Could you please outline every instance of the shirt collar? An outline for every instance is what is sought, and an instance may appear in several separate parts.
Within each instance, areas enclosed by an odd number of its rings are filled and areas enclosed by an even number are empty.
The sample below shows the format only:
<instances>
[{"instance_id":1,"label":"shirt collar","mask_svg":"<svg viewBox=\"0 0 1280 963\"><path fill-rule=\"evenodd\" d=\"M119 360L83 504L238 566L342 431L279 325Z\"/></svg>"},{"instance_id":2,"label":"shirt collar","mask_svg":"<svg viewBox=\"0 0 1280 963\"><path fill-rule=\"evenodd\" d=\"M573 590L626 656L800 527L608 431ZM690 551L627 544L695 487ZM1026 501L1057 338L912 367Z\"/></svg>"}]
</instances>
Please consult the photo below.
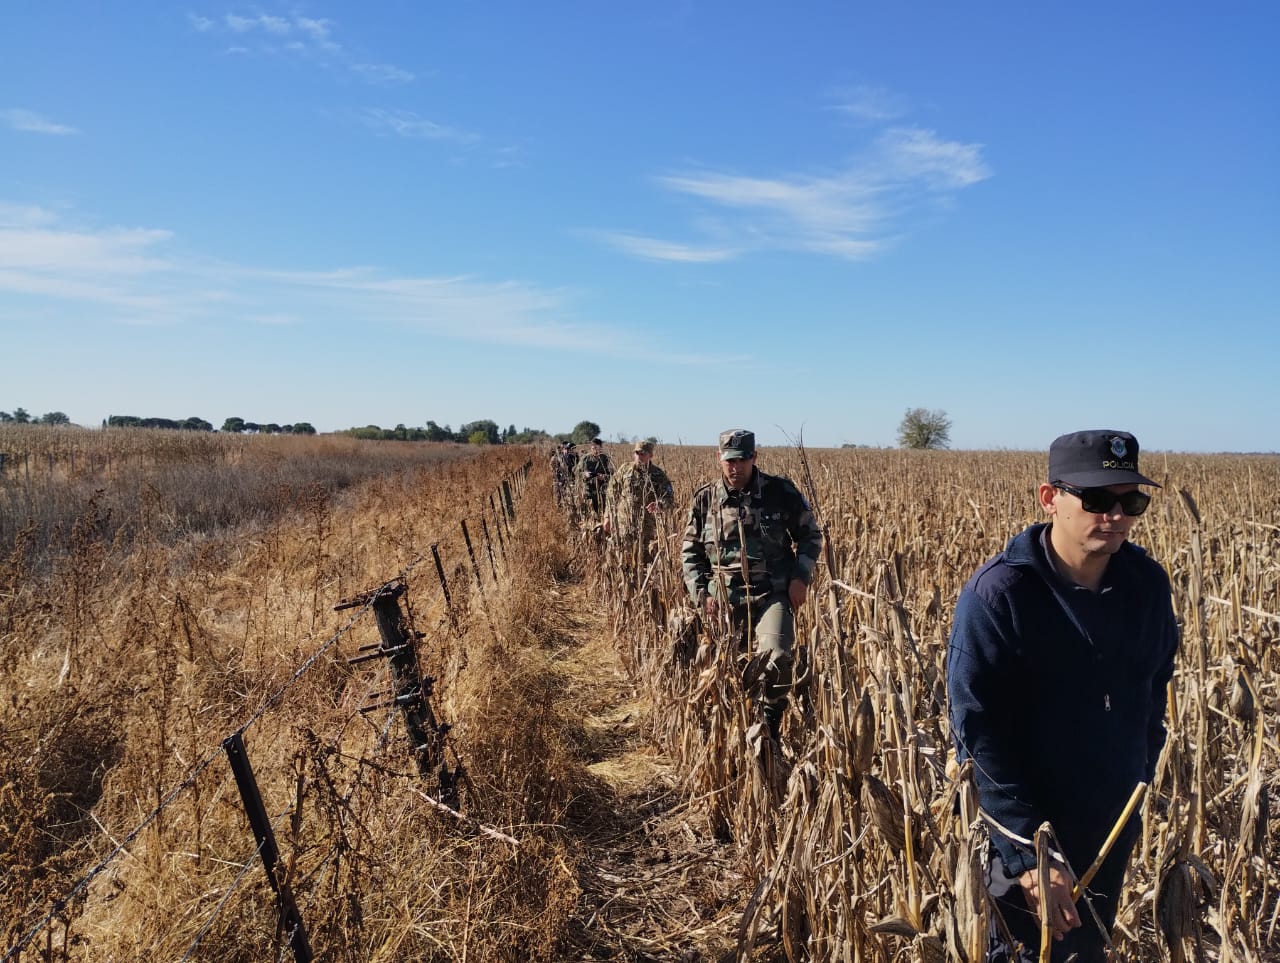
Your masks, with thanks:
<instances>
[{"instance_id":1,"label":"shirt collar","mask_svg":"<svg viewBox=\"0 0 1280 963\"><path fill-rule=\"evenodd\" d=\"M1045 525L1040 533L1039 541L1048 566L1050 570L1063 587L1075 590L1089 592L1088 588L1077 583L1063 570L1056 555L1051 547L1050 534L1051 525ZM1104 571L1102 580L1097 595L1105 594L1113 588L1108 579L1113 566L1109 563Z\"/></svg>"}]
</instances>

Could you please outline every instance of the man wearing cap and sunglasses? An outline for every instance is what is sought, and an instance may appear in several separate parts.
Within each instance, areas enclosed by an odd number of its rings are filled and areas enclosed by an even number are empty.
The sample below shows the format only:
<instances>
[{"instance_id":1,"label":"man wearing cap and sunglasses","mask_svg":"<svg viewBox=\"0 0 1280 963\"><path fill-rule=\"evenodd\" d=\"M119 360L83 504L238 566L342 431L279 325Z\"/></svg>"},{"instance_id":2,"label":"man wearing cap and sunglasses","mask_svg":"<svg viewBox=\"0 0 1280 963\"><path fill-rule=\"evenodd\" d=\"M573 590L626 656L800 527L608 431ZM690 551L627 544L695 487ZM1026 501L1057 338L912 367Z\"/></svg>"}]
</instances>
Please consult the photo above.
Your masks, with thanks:
<instances>
[{"instance_id":1,"label":"man wearing cap and sunglasses","mask_svg":"<svg viewBox=\"0 0 1280 963\"><path fill-rule=\"evenodd\" d=\"M761 714L775 743L779 740L781 721L790 694L794 632L793 612L805 602L822 546L822 534L804 497L788 478L762 473L756 466L755 434L742 428L722 431L716 455L720 478L696 490L682 546L683 577L690 596L706 620L726 619L735 633L754 642L755 663L761 670Z\"/></svg>"},{"instance_id":2,"label":"man wearing cap and sunglasses","mask_svg":"<svg viewBox=\"0 0 1280 963\"><path fill-rule=\"evenodd\" d=\"M1179 639L1166 571L1127 538L1152 497L1138 486L1161 486L1138 472L1139 446L1132 433L1093 429L1059 436L1050 446L1048 480L1038 486L1039 502L1049 519L1018 533L1001 553L978 570L959 595L948 651L947 678L950 726L959 762L971 760L981 808L992 825L987 884L1013 943L996 923L988 961L1039 960L1041 902L1045 901L1053 939L1051 960L1103 961L1129 856L1141 828L1138 815L1131 816L1085 892L1104 929L1083 901L1071 898L1075 877L1093 864L1139 782L1150 783L1165 739L1166 692ZM1056 836L1047 893L1041 893L1035 848L1029 843L1046 820Z\"/></svg>"}]
</instances>

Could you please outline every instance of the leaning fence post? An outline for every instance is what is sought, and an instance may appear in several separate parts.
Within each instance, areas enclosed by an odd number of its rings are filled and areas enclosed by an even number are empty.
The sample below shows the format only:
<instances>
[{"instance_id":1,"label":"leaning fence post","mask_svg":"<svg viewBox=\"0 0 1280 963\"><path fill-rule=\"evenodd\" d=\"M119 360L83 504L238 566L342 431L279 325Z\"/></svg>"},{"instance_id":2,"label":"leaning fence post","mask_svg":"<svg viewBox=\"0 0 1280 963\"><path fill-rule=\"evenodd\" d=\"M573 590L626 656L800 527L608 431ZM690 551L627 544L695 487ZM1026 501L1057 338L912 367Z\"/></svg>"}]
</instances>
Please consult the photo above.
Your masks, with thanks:
<instances>
[{"instance_id":1,"label":"leaning fence post","mask_svg":"<svg viewBox=\"0 0 1280 963\"><path fill-rule=\"evenodd\" d=\"M440 576L440 589L444 594L444 607L449 611L449 621L453 621L453 600L449 595L449 585L448 580L444 578L444 563L440 561L440 547L433 542L431 545L431 556L435 561L435 574Z\"/></svg>"},{"instance_id":2,"label":"leaning fence post","mask_svg":"<svg viewBox=\"0 0 1280 963\"><path fill-rule=\"evenodd\" d=\"M505 506L505 511L509 518L514 519L515 513L511 486L509 481L504 479L502 483L503 499Z\"/></svg>"},{"instance_id":3,"label":"leaning fence post","mask_svg":"<svg viewBox=\"0 0 1280 963\"><path fill-rule=\"evenodd\" d=\"M484 594L481 571L479 567L465 519L461 520L461 527L466 547L482 598Z\"/></svg>"},{"instance_id":4,"label":"leaning fence post","mask_svg":"<svg viewBox=\"0 0 1280 963\"><path fill-rule=\"evenodd\" d=\"M303 923L287 882L277 880L275 868L279 855L270 820L267 813L246 752L241 732L236 732L223 741L222 745L233 771L258 847L271 888L276 893L280 917L280 930L287 934L296 963L311 963L313 957Z\"/></svg>"},{"instance_id":5,"label":"leaning fence post","mask_svg":"<svg viewBox=\"0 0 1280 963\"><path fill-rule=\"evenodd\" d=\"M507 554L506 545L502 529L502 517L495 503L492 495L490 495L489 502L489 508L495 519L495 531L498 540L499 550L505 562Z\"/></svg>"},{"instance_id":6,"label":"leaning fence post","mask_svg":"<svg viewBox=\"0 0 1280 963\"><path fill-rule=\"evenodd\" d=\"M492 576L496 584L498 576L493 548L492 541L488 528L487 521L484 516L481 516L482 530L484 536L489 559L490 563Z\"/></svg>"},{"instance_id":7,"label":"leaning fence post","mask_svg":"<svg viewBox=\"0 0 1280 963\"><path fill-rule=\"evenodd\" d=\"M450 771L445 759L444 738L450 726L437 722L429 700L434 688L434 677L420 675L415 649L418 634L410 631L398 600L406 592L406 585L402 582L390 587L386 586L341 604L336 608L346 608L371 601L382 643L363 647L364 654L348 659L348 664L356 664L378 657L387 657L392 678L392 701L361 707L360 712L368 712L393 706L400 707L420 775L424 777L437 772L442 799L452 806L457 804L456 774Z\"/></svg>"}]
</instances>

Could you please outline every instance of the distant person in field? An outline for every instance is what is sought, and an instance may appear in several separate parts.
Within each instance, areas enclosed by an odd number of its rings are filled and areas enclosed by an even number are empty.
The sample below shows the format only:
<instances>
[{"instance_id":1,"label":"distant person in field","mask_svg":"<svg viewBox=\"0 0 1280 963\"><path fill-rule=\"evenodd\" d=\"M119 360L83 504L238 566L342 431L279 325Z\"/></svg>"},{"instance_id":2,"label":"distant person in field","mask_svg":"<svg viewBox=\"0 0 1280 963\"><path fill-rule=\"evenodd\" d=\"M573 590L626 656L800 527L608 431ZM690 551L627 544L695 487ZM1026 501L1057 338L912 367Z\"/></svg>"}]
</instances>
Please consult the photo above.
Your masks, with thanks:
<instances>
[{"instance_id":1,"label":"distant person in field","mask_svg":"<svg viewBox=\"0 0 1280 963\"><path fill-rule=\"evenodd\" d=\"M606 514L603 525L605 533L615 535L620 541L624 559L629 563L628 568L636 571L650 560L657 529L657 514L672 508L674 501L673 486L665 472L653 462L654 442L640 441L633 446L632 463L615 471L608 487Z\"/></svg>"},{"instance_id":2,"label":"distant person in field","mask_svg":"<svg viewBox=\"0 0 1280 963\"><path fill-rule=\"evenodd\" d=\"M1085 892L1107 932L1101 930L1083 900L1072 899L1073 885L1094 861L1138 783L1151 781L1165 738L1166 692L1179 639L1166 570L1127 538L1152 497L1139 486L1161 487L1138 471L1139 444L1131 433L1092 429L1060 436L1050 446L1048 480L1038 486L1038 500L1049 520L1026 528L967 582L958 601L946 660L950 727L960 763L971 759L981 807L993 826L987 883L1015 944L1007 944L998 925L993 929L990 963L1040 960L1040 906L1045 903L1053 936L1052 961L1102 962L1131 851L1140 832L1140 816L1132 816ZM1033 836L1044 821L1050 822L1070 869L1055 857L1049 868L1049 891L1040 891Z\"/></svg>"},{"instance_id":3,"label":"distant person in field","mask_svg":"<svg viewBox=\"0 0 1280 963\"><path fill-rule=\"evenodd\" d=\"M557 502L563 505L573 489L578 458L573 444L567 441L560 444L552 455L551 464Z\"/></svg>"},{"instance_id":4,"label":"distant person in field","mask_svg":"<svg viewBox=\"0 0 1280 963\"><path fill-rule=\"evenodd\" d=\"M688 593L705 620L728 625L740 643L758 655L753 662L763 670L760 706L770 734L777 744L792 682L794 628L793 613L805 602L822 546L822 534L806 501L791 480L764 473L756 467L755 435L746 429L729 429L720 434L716 459L718 478L695 491L682 546L683 577Z\"/></svg>"},{"instance_id":5,"label":"distant person in field","mask_svg":"<svg viewBox=\"0 0 1280 963\"><path fill-rule=\"evenodd\" d=\"M589 452L578 461L577 470L581 488L583 506L591 520L599 520L604 510L607 496L607 488L613 468L610 458L604 451L602 440L597 436L591 440Z\"/></svg>"}]
</instances>

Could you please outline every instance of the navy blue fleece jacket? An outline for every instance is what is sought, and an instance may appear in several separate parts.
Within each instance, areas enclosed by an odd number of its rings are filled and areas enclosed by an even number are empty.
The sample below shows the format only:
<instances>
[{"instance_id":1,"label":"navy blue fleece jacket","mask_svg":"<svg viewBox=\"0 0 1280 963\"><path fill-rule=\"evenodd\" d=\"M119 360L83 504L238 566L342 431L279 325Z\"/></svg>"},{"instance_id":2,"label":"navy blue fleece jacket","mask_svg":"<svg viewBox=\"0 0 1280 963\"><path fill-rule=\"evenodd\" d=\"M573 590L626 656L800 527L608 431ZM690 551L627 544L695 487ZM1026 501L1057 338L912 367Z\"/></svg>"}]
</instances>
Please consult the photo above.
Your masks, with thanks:
<instances>
[{"instance_id":1,"label":"navy blue fleece jacket","mask_svg":"<svg viewBox=\"0 0 1280 963\"><path fill-rule=\"evenodd\" d=\"M1138 781L1151 779L1165 736L1166 686L1172 674L1178 636L1167 574L1142 549L1127 542L1110 559L1098 593L1071 585L1054 571L1044 549L1045 524L1036 524L1012 538L1004 551L979 569L964 588L958 602L948 650L947 677L950 724L959 760L973 759L981 806L1011 832L1030 840L1041 822L1049 820L1077 874L1090 865ZM993 831L993 841L1009 872L1016 876L1035 866L1034 853ZM1136 817L1118 846L1109 874L1117 884L1138 829Z\"/></svg>"}]
</instances>

